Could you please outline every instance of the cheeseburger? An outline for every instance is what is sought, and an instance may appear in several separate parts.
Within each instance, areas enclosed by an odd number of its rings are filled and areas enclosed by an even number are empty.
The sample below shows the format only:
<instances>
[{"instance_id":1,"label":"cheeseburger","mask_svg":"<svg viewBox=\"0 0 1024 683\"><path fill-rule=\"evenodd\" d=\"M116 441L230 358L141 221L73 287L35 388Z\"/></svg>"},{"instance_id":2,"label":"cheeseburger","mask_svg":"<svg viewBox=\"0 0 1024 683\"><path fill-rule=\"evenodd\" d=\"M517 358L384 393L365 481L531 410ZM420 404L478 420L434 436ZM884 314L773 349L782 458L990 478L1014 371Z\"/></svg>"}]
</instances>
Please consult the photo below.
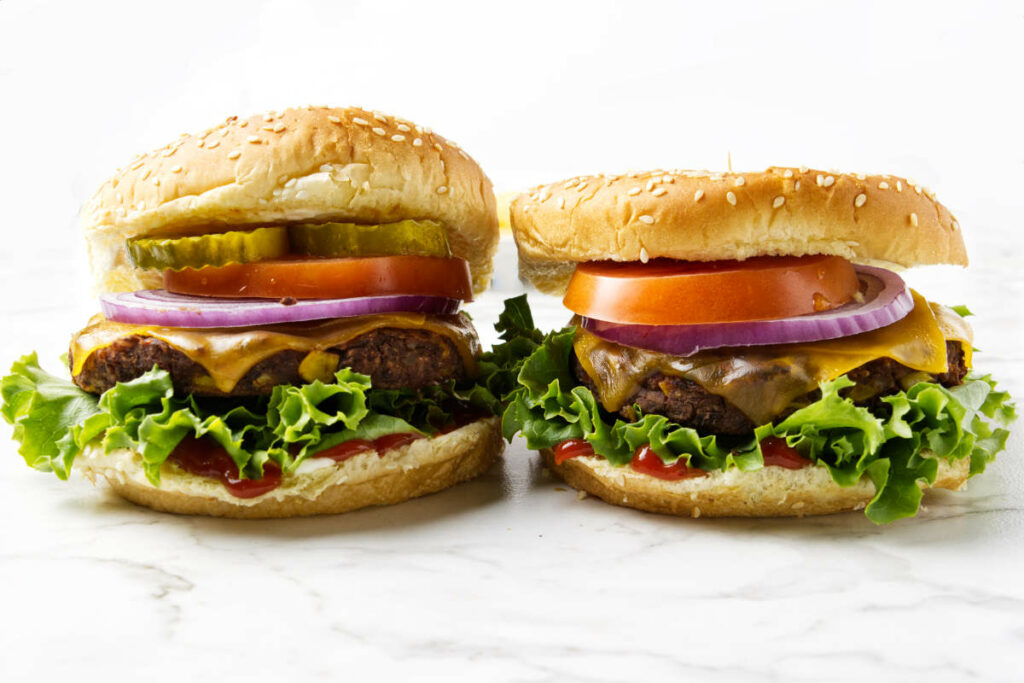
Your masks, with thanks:
<instances>
[{"instance_id":1,"label":"cheeseburger","mask_svg":"<svg viewBox=\"0 0 1024 683\"><path fill-rule=\"evenodd\" d=\"M3 411L28 465L67 477L72 468L107 481L116 492L132 501L164 511L234 517L277 517L341 512L370 505L390 504L440 490L482 473L502 451L497 399L486 389L476 331L459 306L487 286L499 234L492 185L479 166L454 143L412 122L357 108L307 107L228 121L139 157L104 183L82 212L82 225L103 311L72 337L68 359L72 383L44 373L33 354L20 359L2 383Z\"/></svg>"},{"instance_id":2,"label":"cheeseburger","mask_svg":"<svg viewBox=\"0 0 1024 683\"><path fill-rule=\"evenodd\" d=\"M802 168L771 168L762 173L653 172L614 176L586 176L536 188L514 200L510 212L523 278L545 293L564 294L564 305L575 314L569 327L541 338L525 324L519 334L532 340L532 353L522 362L504 419L505 435L521 432L552 469L574 487L612 503L650 511L693 516L773 516L818 514L864 508L871 521L886 522L917 513L924 487L959 489L1003 448L1013 407L989 378L972 374L972 333L963 308L949 309L908 288L896 270L923 264L968 264L959 223L931 192L901 177L839 174Z\"/></svg>"}]
</instances>

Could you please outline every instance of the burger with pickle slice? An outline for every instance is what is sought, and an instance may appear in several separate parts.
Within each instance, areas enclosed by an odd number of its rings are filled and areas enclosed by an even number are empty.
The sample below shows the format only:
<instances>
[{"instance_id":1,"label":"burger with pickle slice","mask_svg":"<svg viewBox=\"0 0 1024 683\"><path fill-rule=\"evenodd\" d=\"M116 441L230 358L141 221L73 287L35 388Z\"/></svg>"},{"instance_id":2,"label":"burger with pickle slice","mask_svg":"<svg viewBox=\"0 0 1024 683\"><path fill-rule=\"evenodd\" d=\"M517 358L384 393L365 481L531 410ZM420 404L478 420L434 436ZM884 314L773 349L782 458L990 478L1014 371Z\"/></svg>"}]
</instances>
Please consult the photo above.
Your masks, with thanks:
<instances>
[{"instance_id":1,"label":"burger with pickle slice","mask_svg":"<svg viewBox=\"0 0 1024 683\"><path fill-rule=\"evenodd\" d=\"M483 472L502 451L496 398L488 391L476 332L460 306L488 284L499 232L491 184L478 165L454 143L411 122L358 108L308 107L237 119L141 156L106 181L81 213L102 312L72 337L69 358L71 383L45 373L33 355L22 358L2 382L3 410L28 465L66 478L72 469L106 480L124 498L161 510L235 517L274 517L341 512L369 505L394 503L445 488Z\"/></svg>"},{"instance_id":2,"label":"burger with pickle slice","mask_svg":"<svg viewBox=\"0 0 1024 683\"><path fill-rule=\"evenodd\" d=\"M927 190L895 176L841 175L805 169L772 168L762 173L655 172L615 176L586 176L536 188L513 201L511 220L519 251L521 276L544 292L564 294L564 305L575 314L569 327L542 337L526 323L505 336L527 339L533 350L520 365L503 420L506 437L520 431L554 471L575 487L612 503L657 512L697 516L772 516L817 514L864 508L871 521L886 522L917 513L924 486L958 489L1003 449L1014 408L989 378L972 374L972 332L959 311L931 302L908 288L895 269L926 264L968 264L958 222ZM524 311L506 319L530 320Z\"/></svg>"}]
</instances>

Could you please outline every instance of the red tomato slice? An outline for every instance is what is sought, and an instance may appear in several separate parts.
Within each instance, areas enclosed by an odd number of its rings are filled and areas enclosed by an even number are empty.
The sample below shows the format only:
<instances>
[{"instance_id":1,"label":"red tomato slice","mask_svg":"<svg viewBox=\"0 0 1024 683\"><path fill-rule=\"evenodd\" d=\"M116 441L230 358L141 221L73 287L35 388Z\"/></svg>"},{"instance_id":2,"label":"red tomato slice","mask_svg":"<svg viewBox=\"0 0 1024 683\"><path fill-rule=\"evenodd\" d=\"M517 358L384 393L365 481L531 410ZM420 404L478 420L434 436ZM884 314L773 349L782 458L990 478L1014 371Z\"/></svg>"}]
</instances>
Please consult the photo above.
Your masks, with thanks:
<instances>
[{"instance_id":1,"label":"red tomato slice","mask_svg":"<svg viewBox=\"0 0 1024 683\"><path fill-rule=\"evenodd\" d=\"M193 269L165 270L163 276L165 290L176 293L200 296L252 298L336 299L400 294L435 296L472 301L472 289L468 262L460 258L443 258L409 255L393 255L377 257L321 259L285 259Z\"/></svg>"},{"instance_id":2,"label":"red tomato slice","mask_svg":"<svg viewBox=\"0 0 1024 683\"><path fill-rule=\"evenodd\" d=\"M629 262L595 262L578 264L564 299L566 307L583 316L614 323L654 325L677 325L778 319L830 310L851 301L859 289L859 281L851 262L836 256L814 255L802 257L757 257L742 261L690 262L658 259L645 264Z\"/></svg>"}]
</instances>

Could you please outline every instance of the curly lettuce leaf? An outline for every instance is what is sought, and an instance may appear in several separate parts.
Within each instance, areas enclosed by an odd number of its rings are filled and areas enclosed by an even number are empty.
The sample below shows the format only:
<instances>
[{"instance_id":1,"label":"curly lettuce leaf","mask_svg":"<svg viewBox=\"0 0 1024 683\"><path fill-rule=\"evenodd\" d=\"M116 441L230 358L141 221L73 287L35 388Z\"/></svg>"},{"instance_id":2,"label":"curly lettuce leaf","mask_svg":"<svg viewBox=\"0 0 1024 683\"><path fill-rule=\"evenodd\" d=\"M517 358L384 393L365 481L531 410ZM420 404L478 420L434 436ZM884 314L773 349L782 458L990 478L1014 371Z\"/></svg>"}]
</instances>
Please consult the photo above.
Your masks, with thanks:
<instances>
[{"instance_id":1,"label":"curly lettuce leaf","mask_svg":"<svg viewBox=\"0 0 1024 683\"><path fill-rule=\"evenodd\" d=\"M1008 393L997 391L990 377L969 376L963 385L949 389L926 381L884 399L889 410L876 413L841 396L841 391L854 383L845 376L821 384L821 397L777 423L758 426L751 438L737 440L704 435L657 415L642 415L636 405L637 420L628 422L603 410L589 388L578 385L569 368L575 327L567 327L538 338L535 329L523 334L535 350L518 364L514 387L504 395L503 433L508 440L521 433L530 449L551 448L569 438L581 438L590 443L596 453L618 467L629 463L636 448L647 444L668 465L682 458L687 465L702 469L754 471L764 466L760 443L768 435L786 439L787 443L818 465L826 467L838 486L852 486L866 476L875 484L876 494L864 512L875 523L886 523L917 514L922 496L921 484L935 483L940 458L950 462L970 457L970 475L979 474L1004 446L1009 432L1003 427L1016 417Z\"/></svg>"},{"instance_id":2,"label":"curly lettuce leaf","mask_svg":"<svg viewBox=\"0 0 1024 683\"><path fill-rule=\"evenodd\" d=\"M139 452L148 479L159 486L160 468L185 436L212 438L229 454L243 477L259 479L267 462L276 463L284 472L293 472L306 457L349 439L374 439L387 434L413 432L430 435L451 421L456 413L498 414L503 406L486 385L493 373L508 372L506 364L516 362L520 357L497 359L474 381L445 384L417 391L409 389L390 391L372 389L370 378L346 368L336 373L332 382L315 381L301 386L277 385L270 396L245 399L206 398L176 394L168 373L156 368L129 382L119 383L98 398L81 390L70 381L49 374L39 366L35 353L14 362L11 373L0 381L1 398L0 413L14 428L14 438L20 442L19 452L30 466L68 478L75 458L91 445L98 445L107 453L123 448Z\"/></svg>"}]
</instances>

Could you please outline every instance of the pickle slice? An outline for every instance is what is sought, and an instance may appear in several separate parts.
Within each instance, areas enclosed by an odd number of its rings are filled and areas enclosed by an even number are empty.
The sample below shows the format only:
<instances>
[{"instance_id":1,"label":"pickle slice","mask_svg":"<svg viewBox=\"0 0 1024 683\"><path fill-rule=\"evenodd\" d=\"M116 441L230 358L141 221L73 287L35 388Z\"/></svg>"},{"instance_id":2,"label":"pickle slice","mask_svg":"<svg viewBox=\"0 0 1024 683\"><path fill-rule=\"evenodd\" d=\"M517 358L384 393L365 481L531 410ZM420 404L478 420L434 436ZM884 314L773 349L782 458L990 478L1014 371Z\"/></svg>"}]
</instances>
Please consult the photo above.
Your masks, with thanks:
<instances>
[{"instance_id":1,"label":"pickle slice","mask_svg":"<svg viewBox=\"0 0 1024 683\"><path fill-rule=\"evenodd\" d=\"M287 229L283 227L264 227L249 231L235 231L174 238L136 238L128 240L128 252L135 267L147 269L167 269L200 268L204 266L220 266L232 263L243 263L278 258L287 254L289 249Z\"/></svg>"},{"instance_id":2,"label":"pickle slice","mask_svg":"<svg viewBox=\"0 0 1024 683\"><path fill-rule=\"evenodd\" d=\"M450 257L451 253L443 225L432 220L403 220L398 222L374 225L336 222L320 224L302 224L289 226L289 235L293 252L297 254L325 257L408 255Z\"/></svg>"}]
</instances>

